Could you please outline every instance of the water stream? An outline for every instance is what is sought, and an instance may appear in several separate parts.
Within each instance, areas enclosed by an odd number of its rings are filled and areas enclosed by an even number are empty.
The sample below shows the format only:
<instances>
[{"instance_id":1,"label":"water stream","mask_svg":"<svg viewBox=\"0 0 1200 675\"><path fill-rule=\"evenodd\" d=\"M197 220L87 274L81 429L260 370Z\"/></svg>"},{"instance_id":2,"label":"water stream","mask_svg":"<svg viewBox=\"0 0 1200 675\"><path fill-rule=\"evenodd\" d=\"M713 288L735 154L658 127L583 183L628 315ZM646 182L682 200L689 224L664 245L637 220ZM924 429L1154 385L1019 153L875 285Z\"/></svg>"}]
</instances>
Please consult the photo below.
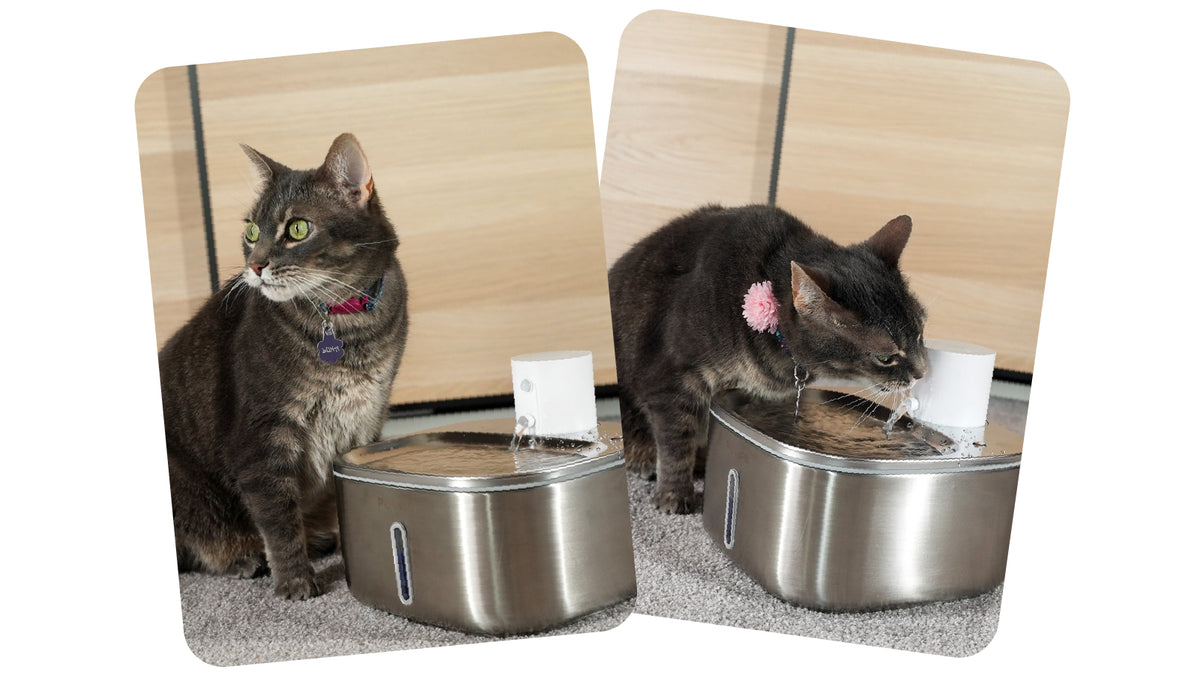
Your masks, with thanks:
<instances>
[{"instance_id":1,"label":"water stream","mask_svg":"<svg viewBox=\"0 0 1200 675\"><path fill-rule=\"evenodd\" d=\"M883 428L885 436L890 436L897 421L905 414L918 408L919 404L917 400L909 395L902 399L885 422Z\"/></svg>"},{"instance_id":2,"label":"water stream","mask_svg":"<svg viewBox=\"0 0 1200 675\"><path fill-rule=\"evenodd\" d=\"M535 426L535 422L526 416L522 416L517 420L510 446L510 451L516 453L521 446L528 432L529 435L531 448L535 437L532 432Z\"/></svg>"}]
</instances>

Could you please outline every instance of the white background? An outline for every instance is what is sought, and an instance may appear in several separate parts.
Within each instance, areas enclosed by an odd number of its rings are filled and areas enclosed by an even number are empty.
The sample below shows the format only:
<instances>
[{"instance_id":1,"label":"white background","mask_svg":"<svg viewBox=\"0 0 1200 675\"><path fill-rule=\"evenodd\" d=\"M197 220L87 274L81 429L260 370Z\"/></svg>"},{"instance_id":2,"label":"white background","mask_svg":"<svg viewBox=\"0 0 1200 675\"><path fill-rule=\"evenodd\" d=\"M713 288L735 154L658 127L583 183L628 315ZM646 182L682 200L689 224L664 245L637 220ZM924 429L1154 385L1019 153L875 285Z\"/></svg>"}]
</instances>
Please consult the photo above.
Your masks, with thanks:
<instances>
[{"instance_id":1,"label":"white background","mask_svg":"<svg viewBox=\"0 0 1200 675\"><path fill-rule=\"evenodd\" d=\"M1153 666L1189 662L1195 625L1196 438L1193 400L1200 354L1194 322L1198 171L1195 21L1181 3L1139 2L1118 14L1110 3L996 2L600 2L289 2L271 6L210 0L190 3L19 3L4 10L0 94L4 346L3 452L8 478L1 497L7 526L0 589L5 669L113 666L138 671L209 669L191 655L182 636L172 542L133 104L137 88L149 73L168 66L551 30L575 39L588 59L600 158L620 32L639 12L662 8L1040 61L1057 68L1071 90L1071 109L1000 629L992 644L975 657L953 659L639 616L606 633L257 666L253 672L383 669L391 671L674 672L862 670L1008 672L1026 666Z\"/></svg>"}]
</instances>

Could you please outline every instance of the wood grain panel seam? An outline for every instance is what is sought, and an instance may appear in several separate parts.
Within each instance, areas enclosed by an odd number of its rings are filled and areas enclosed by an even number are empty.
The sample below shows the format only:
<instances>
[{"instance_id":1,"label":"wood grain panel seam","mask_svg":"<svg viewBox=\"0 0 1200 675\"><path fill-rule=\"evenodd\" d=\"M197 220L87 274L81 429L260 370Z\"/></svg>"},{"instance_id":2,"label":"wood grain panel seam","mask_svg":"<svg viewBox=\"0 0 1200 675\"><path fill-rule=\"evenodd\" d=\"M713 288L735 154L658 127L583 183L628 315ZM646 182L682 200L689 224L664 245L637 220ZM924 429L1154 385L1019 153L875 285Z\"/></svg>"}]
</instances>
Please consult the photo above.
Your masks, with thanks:
<instances>
[{"instance_id":1,"label":"wood grain panel seam","mask_svg":"<svg viewBox=\"0 0 1200 675\"><path fill-rule=\"evenodd\" d=\"M772 206L776 204L776 199L783 144L783 138L791 73L791 66L795 34L795 27L787 27L783 60L781 71L781 79L771 164L767 203Z\"/></svg>"},{"instance_id":2,"label":"wood grain panel seam","mask_svg":"<svg viewBox=\"0 0 1200 675\"><path fill-rule=\"evenodd\" d=\"M194 138L200 193L202 217L204 229L206 251L209 269L211 292L216 295L220 287L220 277L217 264L214 228L211 205L199 90L197 68L195 64L187 66Z\"/></svg>"}]
</instances>

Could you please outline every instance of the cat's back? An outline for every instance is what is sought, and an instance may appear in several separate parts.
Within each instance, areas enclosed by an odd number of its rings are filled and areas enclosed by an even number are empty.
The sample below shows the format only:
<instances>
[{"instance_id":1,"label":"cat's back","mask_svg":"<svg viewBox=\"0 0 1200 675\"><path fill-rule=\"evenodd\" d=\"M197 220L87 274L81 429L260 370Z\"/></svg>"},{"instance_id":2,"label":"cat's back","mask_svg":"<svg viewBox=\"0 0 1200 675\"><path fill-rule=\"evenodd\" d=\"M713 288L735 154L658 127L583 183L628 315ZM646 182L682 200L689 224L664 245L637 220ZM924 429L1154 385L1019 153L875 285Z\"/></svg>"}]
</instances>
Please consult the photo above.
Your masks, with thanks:
<instances>
[{"instance_id":1,"label":"cat's back","mask_svg":"<svg viewBox=\"0 0 1200 675\"><path fill-rule=\"evenodd\" d=\"M731 207L708 205L677 217L646 236L629 249L613 266L613 276L620 277L640 271L681 274L693 269L699 264L728 259L752 260L765 257L789 240L809 238L815 236L811 229L782 209L765 205Z\"/></svg>"},{"instance_id":2,"label":"cat's back","mask_svg":"<svg viewBox=\"0 0 1200 675\"><path fill-rule=\"evenodd\" d=\"M822 239L799 220L777 207L762 205L731 207L709 205L677 217L634 244L609 270L609 284L615 313L620 313L633 298L668 291L679 293L692 286L709 287L717 280L740 287L744 278L758 280L768 265L781 251L807 245Z\"/></svg>"}]
</instances>

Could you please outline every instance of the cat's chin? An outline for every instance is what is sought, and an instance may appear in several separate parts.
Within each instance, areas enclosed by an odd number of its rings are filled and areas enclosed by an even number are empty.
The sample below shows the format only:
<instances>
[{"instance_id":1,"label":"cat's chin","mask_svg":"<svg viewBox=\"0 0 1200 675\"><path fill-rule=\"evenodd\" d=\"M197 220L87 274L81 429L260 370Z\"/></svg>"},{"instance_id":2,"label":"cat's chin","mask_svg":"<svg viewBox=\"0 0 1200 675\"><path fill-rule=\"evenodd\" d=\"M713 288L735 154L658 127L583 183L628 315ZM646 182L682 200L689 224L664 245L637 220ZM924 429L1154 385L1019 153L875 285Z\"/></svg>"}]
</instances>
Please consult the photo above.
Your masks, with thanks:
<instances>
[{"instance_id":1,"label":"cat's chin","mask_svg":"<svg viewBox=\"0 0 1200 675\"><path fill-rule=\"evenodd\" d=\"M260 285L259 290L266 298L275 302L285 302L292 299L297 295L294 291L285 286L273 284L267 284L265 283Z\"/></svg>"},{"instance_id":2,"label":"cat's chin","mask_svg":"<svg viewBox=\"0 0 1200 675\"><path fill-rule=\"evenodd\" d=\"M270 281L265 280L252 274L244 274L243 277L248 285L262 293L263 296L272 301L277 302L285 302L291 300L297 295L296 291L288 286Z\"/></svg>"},{"instance_id":3,"label":"cat's chin","mask_svg":"<svg viewBox=\"0 0 1200 675\"><path fill-rule=\"evenodd\" d=\"M886 393L906 393L910 392L916 381L912 380L907 382L886 382L881 384L881 390Z\"/></svg>"}]
</instances>

